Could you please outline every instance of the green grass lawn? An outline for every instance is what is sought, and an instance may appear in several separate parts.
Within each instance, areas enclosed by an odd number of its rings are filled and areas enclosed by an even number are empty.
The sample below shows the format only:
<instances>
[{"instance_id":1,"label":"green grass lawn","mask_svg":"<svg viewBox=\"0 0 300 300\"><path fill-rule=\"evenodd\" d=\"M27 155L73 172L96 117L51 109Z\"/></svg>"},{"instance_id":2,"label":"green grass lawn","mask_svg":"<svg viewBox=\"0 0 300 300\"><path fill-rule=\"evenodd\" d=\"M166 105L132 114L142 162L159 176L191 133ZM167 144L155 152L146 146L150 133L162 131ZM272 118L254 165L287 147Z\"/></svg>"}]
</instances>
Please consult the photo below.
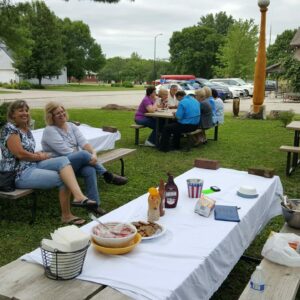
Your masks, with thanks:
<instances>
[{"instance_id":1,"label":"green grass lawn","mask_svg":"<svg viewBox=\"0 0 300 300\"><path fill-rule=\"evenodd\" d=\"M137 86L132 87L134 88L116 87L112 87L109 85L86 84L66 84L68 85L49 86L45 86L45 90L62 91L82 92L85 91L122 91L127 90L125 91L136 90L145 90L144 86L141 85Z\"/></svg>"},{"instance_id":2,"label":"green grass lawn","mask_svg":"<svg viewBox=\"0 0 300 300\"><path fill-rule=\"evenodd\" d=\"M226 115L225 124L219 127L219 141L209 141L207 145L194 148L189 152L176 152L162 153L152 148L138 147L136 154L125 158L125 171L130 180L126 186L116 186L108 185L100 178L99 183L103 208L109 211L118 207L147 192L149 187L158 185L160 178L167 179L167 171L177 176L193 167L194 159L200 157L219 160L222 167L245 170L249 167L260 167L275 168L276 174L280 176L286 194L290 197L300 197L300 188L299 184L300 174L299 169L290 177L285 177L286 154L277 151L282 144L293 145L293 132L283 127L281 121L270 121L234 119L230 115ZM15 201L0 200L1 227L0 236L0 265L3 265L38 247L42 238L49 237L49 233L61 225L59 204L56 190L38 192L38 198L37 219L35 225L29 225L30 213L28 206L30 198L25 198ZM106 125L116 126L122 134L122 139L118 141L116 147L134 147L134 130L128 127L133 121L134 111L110 111L98 109L73 109L69 111L71 119L99 127ZM238 299L255 267L254 263L248 263L240 260L219 289L211 299ZM259 257L263 245L271 230L278 231L283 224L283 218L279 216L272 220L246 251L248 255ZM42 110L32 110L32 116L36 121L36 128L44 127ZM120 162L114 162L106 166L112 171L118 173L120 169ZM141 142L146 139L150 131L149 129L142 129L140 135ZM85 210L73 209L77 215L87 218ZM213 130L207 134L212 138Z\"/></svg>"},{"instance_id":3,"label":"green grass lawn","mask_svg":"<svg viewBox=\"0 0 300 300\"><path fill-rule=\"evenodd\" d=\"M19 91L6 91L0 90L0 94L7 94L18 93L22 93Z\"/></svg>"}]
</instances>

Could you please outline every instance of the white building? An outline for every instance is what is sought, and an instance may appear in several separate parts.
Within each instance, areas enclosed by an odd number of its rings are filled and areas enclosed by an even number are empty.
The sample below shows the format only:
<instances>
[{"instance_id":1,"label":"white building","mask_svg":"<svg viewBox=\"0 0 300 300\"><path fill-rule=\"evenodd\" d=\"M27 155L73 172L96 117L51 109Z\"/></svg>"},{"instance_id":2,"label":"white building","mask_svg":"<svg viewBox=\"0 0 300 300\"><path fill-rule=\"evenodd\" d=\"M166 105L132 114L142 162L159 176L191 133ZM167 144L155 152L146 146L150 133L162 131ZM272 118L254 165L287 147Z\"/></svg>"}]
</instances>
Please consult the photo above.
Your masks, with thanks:
<instances>
[{"instance_id":1,"label":"white building","mask_svg":"<svg viewBox=\"0 0 300 300\"><path fill-rule=\"evenodd\" d=\"M0 42L0 82L5 83L18 82L22 80L22 76L19 76L16 71L16 70L13 65L14 61L12 55L12 53L7 49L6 45ZM42 80L42 84L45 85L63 85L67 84L67 69L65 66L61 71L61 75L52 77L50 78L45 76ZM32 79L23 79L30 82L34 84L38 84L38 79L34 78L30 78Z\"/></svg>"},{"instance_id":2,"label":"white building","mask_svg":"<svg viewBox=\"0 0 300 300\"><path fill-rule=\"evenodd\" d=\"M19 81L19 76L16 74L15 69L13 66L13 60L11 52L8 50L4 44L0 42L0 82L4 83L17 82Z\"/></svg>"}]
</instances>

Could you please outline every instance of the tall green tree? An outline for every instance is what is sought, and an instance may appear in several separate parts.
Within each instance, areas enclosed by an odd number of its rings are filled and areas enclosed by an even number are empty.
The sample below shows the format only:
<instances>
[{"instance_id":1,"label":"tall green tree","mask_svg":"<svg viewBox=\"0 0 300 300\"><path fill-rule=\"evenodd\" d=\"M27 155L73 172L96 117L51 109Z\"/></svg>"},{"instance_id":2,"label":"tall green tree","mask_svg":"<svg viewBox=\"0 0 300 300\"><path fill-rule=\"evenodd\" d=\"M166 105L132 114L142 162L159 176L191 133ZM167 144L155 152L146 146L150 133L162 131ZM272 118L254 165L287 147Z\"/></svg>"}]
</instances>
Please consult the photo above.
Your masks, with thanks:
<instances>
[{"instance_id":1,"label":"tall green tree","mask_svg":"<svg viewBox=\"0 0 300 300\"><path fill-rule=\"evenodd\" d=\"M30 55L31 51L30 50L33 42L30 38L30 33L27 26L25 18L26 13L28 10L30 5L27 3L21 3L14 5L8 0L0 0L0 41L4 42L7 47L13 51L14 58L17 55L25 57Z\"/></svg>"},{"instance_id":2,"label":"tall green tree","mask_svg":"<svg viewBox=\"0 0 300 300\"><path fill-rule=\"evenodd\" d=\"M101 47L98 45L92 37L90 31L89 26L81 21L72 21L68 18L65 18L61 23L63 39L63 46L64 52L66 59L67 73L69 81L71 77L73 77L80 81L86 74L91 71L97 73L100 69L105 63L105 59L102 53Z\"/></svg>"},{"instance_id":3,"label":"tall green tree","mask_svg":"<svg viewBox=\"0 0 300 300\"><path fill-rule=\"evenodd\" d=\"M270 45L267 49L267 65L269 66L278 63L282 62L282 60L293 53L293 49L290 47L290 43L294 36L297 30L295 29L293 30L286 30L276 37L274 44Z\"/></svg>"},{"instance_id":4,"label":"tall green tree","mask_svg":"<svg viewBox=\"0 0 300 300\"><path fill-rule=\"evenodd\" d=\"M276 63L280 63L283 71L277 75L277 78L281 78L287 80L290 88L298 93L300 90L300 62L294 58L294 49L290 45L293 38L296 33L297 29L292 30L286 30L282 33L276 37L274 44L270 45L267 50L267 61L269 66Z\"/></svg>"},{"instance_id":5,"label":"tall green tree","mask_svg":"<svg viewBox=\"0 0 300 300\"><path fill-rule=\"evenodd\" d=\"M214 67L215 75L223 77L240 77L246 79L253 79L256 52L258 29L257 25L254 24L254 20L250 19L245 21L241 20L237 21L232 25L230 27L223 46L220 47L217 57L220 65Z\"/></svg>"},{"instance_id":6,"label":"tall green tree","mask_svg":"<svg viewBox=\"0 0 300 300\"><path fill-rule=\"evenodd\" d=\"M27 17L28 26L33 44L31 50L31 55L28 57L17 57L16 66L20 73L27 78L37 78L40 86L42 83L42 78L47 76L49 77L53 77L61 74L61 70L64 65L64 58L62 46L62 35L58 24L58 20L52 11L50 11L44 2L37 1L31 3L31 7L26 17Z\"/></svg>"},{"instance_id":7,"label":"tall green tree","mask_svg":"<svg viewBox=\"0 0 300 300\"><path fill-rule=\"evenodd\" d=\"M207 14L206 16L202 16L199 21L198 24L200 26L206 26L215 29L216 32L221 35L225 37L227 35L229 28L234 22L234 20L232 16L227 16L226 12L219 12L214 15L212 14Z\"/></svg>"},{"instance_id":8,"label":"tall green tree","mask_svg":"<svg viewBox=\"0 0 300 300\"><path fill-rule=\"evenodd\" d=\"M209 78L212 76L213 72L212 67L216 62L216 54L219 44L219 36L214 28L210 28L206 26L195 26L191 27L185 28L180 32L178 31L173 33L169 43L169 51L171 56L170 60L175 70L179 74L193 74L197 76Z\"/></svg>"}]
</instances>

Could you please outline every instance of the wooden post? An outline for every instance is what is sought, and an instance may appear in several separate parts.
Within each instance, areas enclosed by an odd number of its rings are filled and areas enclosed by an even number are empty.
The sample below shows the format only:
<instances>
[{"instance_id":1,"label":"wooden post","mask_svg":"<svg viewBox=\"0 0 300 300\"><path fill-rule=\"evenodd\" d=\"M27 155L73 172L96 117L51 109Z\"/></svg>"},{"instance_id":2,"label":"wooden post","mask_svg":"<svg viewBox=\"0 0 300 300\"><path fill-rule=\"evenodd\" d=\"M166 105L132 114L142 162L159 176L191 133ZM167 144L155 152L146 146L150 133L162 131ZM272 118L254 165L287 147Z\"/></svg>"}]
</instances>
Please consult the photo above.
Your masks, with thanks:
<instances>
[{"instance_id":1,"label":"wooden post","mask_svg":"<svg viewBox=\"0 0 300 300\"><path fill-rule=\"evenodd\" d=\"M260 6L261 16L261 24L260 29L259 44L256 62L255 67L254 81L253 104L253 112L257 114L260 110L260 106L263 104L265 95L265 89L266 67L266 49L265 40L266 16L267 8L269 4L269 0L259 0L258 5Z\"/></svg>"}]
</instances>

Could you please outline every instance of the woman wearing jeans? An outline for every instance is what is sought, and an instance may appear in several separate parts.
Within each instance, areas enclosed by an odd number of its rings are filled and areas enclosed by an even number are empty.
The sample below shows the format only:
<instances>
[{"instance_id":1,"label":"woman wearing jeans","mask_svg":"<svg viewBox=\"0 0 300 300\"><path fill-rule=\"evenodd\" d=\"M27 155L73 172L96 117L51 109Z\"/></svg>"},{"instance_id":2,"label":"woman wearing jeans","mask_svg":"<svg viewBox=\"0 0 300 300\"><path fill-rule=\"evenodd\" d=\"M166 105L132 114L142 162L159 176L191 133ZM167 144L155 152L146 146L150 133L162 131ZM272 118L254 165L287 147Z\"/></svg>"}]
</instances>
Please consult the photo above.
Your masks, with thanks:
<instances>
[{"instance_id":1,"label":"woman wearing jeans","mask_svg":"<svg viewBox=\"0 0 300 300\"><path fill-rule=\"evenodd\" d=\"M16 171L15 185L17 188L48 189L55 187L59 187L59 197L61 208L61 219L63 223L81 225L86 221L73 215L70 209L70 197L72 193L75 199L72 203L73 206L93 209L97 207L96 202L88 199L82 192L78 184L73 170L67 157L50 158L49 154L42 152L34 152L35 146L35 141L29 127L30 121L30 116L29 107L25 101L21 100L17 100L10 104L7 115L8 122L2 129L0 140L0 145L2 153L2 158L0 161L0 171Z\"/></svg>"},{"instance_id":2,"label":"woman wearing jeans","mask_svg":"<svg viewBox=\"0 0 300 300\"><path fill-rule=\"evenodd\" d=\"M70 161L76 175L84 178L87 194L88 196L97 201L98 205L100 204L97 182L97 175L103 175L105 182L120 185L127 184L127 178L108 172L105 167L97 162L97 156L96 152L83 136L76 125L68 121L68 115L64 107L60 104L56 102L49 102L45 108L45 119L47 126L44 130L42 140L42 146L44 151L50 153L53 157L62 156L67 156ZM103 215L106 213L104 209L98 206L97 210L97 215Z\"/></svg>"},{"instance_id":3,"label":"woman wearing jeans","mask_svg":"<svg viewBox=\"0 0 300 300\"><path fill-rule=\"evenodd\" d=\"M141 125L143 125L152 129L152 131L150 135L146 141L145 142L145 146L155 147L156 133L156 122L153 118L145 116L144 114L148 112L154 112L157 110L156 97L156 92L155 87L151 86L146 89L146 95L141 102L136 112L135 116L135 120L136 124Z\"/></svg>"}]
</instances>

